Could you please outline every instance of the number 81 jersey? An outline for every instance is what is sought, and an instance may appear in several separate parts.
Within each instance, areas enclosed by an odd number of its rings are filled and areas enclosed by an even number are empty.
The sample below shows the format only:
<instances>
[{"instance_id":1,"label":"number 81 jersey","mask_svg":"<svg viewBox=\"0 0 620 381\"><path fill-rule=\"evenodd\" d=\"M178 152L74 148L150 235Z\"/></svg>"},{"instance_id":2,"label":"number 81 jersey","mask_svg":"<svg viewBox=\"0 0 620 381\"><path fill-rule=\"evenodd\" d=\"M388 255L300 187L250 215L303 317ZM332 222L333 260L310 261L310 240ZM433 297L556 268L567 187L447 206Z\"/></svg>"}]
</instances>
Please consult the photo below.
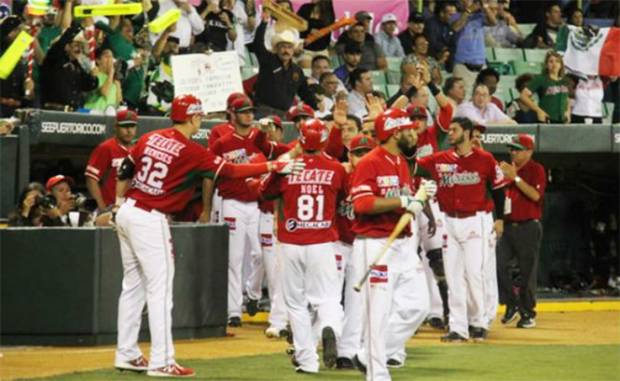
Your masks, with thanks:
<instances>
[{"instance_id":1,"label":"number 81 jersey","mask_svg":"<svg viewBox=\"0 0 620 381\"><path fill-rule=\"evenodd\" d=\"M130 152L130 157L135 164L135 172L130 189L125 196L134 199L145 206L167 214L173 213L183 209L193 194L198 183L205 177L215 178L226 162L220 157L215 155L199 144L186 138L181 132L174 128L170 128L151 132L142 136Z\"/></svg>"},{"instance_id":2,"label":"number 81 jersey","mask_svg":"<svg viewBox=\"0 0 620 381\"><path fill-rule=\"evenodd\" d=\"M303 245L331 242L338 240L338 233L335 221L336 215L337 203L343 195L345 172L344 167L338 162L324 153L316 155L303 154L301 157L306 164L304 171L297 175L280 176L272 174L263 182L262 189L263 196L268 199L280 197L278 209L278 240L283 243Z\"/></svg>"}]
</instances>

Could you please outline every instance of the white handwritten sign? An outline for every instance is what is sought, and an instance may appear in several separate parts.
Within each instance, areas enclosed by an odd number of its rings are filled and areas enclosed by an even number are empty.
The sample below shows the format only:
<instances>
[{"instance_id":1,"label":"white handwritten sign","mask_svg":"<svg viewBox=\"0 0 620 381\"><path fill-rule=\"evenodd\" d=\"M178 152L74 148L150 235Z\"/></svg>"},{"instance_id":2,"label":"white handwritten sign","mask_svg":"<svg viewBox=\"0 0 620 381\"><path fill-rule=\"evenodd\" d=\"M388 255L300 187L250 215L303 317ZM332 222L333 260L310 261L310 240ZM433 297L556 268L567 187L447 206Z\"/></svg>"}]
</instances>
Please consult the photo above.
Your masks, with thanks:
<instances>
[{"instance_id":1,"label":"white handwritten sign","mask_svg":"<svg viewBox=\"0 0 620 381\"><path fill-rule=\"evenodd\" d=\"M209 112L224 111L226 107L226 100L231 92L243 92L239 62L235 51L206 54L199 54L177 55L171 57L175 96L183 94L191 94L201 99L205 113Z\"/></svg>"}]
</instances>

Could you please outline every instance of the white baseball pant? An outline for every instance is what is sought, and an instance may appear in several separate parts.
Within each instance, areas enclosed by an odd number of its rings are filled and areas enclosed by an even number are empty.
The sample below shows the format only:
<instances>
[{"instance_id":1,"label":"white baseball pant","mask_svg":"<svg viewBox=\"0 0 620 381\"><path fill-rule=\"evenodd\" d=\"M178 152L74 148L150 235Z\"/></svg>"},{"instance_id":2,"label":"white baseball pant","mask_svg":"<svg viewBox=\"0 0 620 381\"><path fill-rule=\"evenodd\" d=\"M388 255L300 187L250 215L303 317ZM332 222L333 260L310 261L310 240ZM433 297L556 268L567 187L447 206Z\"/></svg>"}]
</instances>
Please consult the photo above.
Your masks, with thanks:
<instances>
[{"instance_id":1,"label":"white baseball pant","mask_svg":"<svg viewBox=\"0 0 620 381\"><path fill-rule=\"evenodd\" d=\"M485 225L482 211L473 216L464 218L455 218L445 215L447 238L447 244L443 251L444 265L449 292L449 304L450 312L449 321L450 331L455 332L465 338L469 338L468 325L486 329L488 328L484 309L483 248L485 241L484 233Z\"/></svg>"},{"instance_id":2,"label":"white baseball pant","mask_svg":"<svg viewBox=\"0 0 620 381\"><path fill-rule=\"evenodd\" d=\"M272 213L267 213L261 212L259 222L260 240L264 267L270 299L270 314L268 319L270 326L279 330L286 328L287 320L288 322L286 308L282 295L280 267L278 260L278 253L280 250L276 245L273 233L274 217Z\"/></svg>"},{"instance_id":3,"label":"white baseball pant","mask_svg":"<svg viewBox=\"0 0 620 381\"><path fill-rule=\"evenodd\" d=\"M316 347L317 342L313 334L311 313L308 307L309 303L312 310L316 311L321 330L325 327L332 327L338 341L341 335L343 311L340 302L340 292L334 292L338 287L339 283L333 242L326 243L305 245L280 244L281 251L280 255L282 288L290 323L292 327L295 350L295 358L303 370L310 372L318 372L319 365Z\"/></svg>"},{"instance_id":4,"label":"white baseball pant","mask_svg":"<svg viewBox=\"0 0 620 381\"><path fill-rule=\"evenodd\" d=\"M244 256L256 253L260 256L259 227L259 217L260 213L257 202L242 202L231 199L224 199L222 205L222 211L223 221L229 225L229 257L228 280L228 317L241 317L243 301L243 278Z\"/></svg>"},{"instance_id":5,"label":"white baseball pant","mask_svg":"<svg viewBox=\"0 0 620 381\"><path fill-rule=\"evenodd\" d=\"M494 228L494 219L491 211L484 213L484 225L485 241L483 255L484 290L485 310L485 317L489 328L496 317L499 301L498 281L497 277L496 252L497 237Z\"/></svg>"},{"instance_id":6,"label":"white baseball pant","mask_svg":"<svg viewBox=\"0 0 620 381\"><path fill-rule=\"evenodd\" d=\"M146 301L148 309L149 328L151 339L150 369L157 369L174 363L175 353L172 336L172 321L174 263L171 233L166 216L156 211L148 212L135 206L135 201L129 198L119 209L116 217L117 233L119 237L123 270L122 292L119 298L118 315L118 339L116 355L116 362L131 361L141 356L138 340L143 308Z\"/></svg>"},{"instance_id":7,"label":"white baseball pant","mask_svg":"<svg viewBox=\"0 0 620 381\"><path fill-rule=\"evenodd\" d=\"M219 195L219 190L216 188L213 193L212 198L211 221L213 223L221 223L222 221L222 202L223 200L220 194Z\"/></svg>"},{"instance_id":8,"label":"white baseball pant","mask_svg":"<svg viewBox=\"0 0 620 381\"><path fill-rule=\"evenodd\" d=\"M367 369L366 379L374 381L392 380L386 365L389 356L404 362L404 349L406 341L411 337L428 314L429 302L422 265L416 251L416 243L411 238L402 238L394 241L378 267L372 272L362 290L363 307L362 311L363 343L358 353L358 357ZM353 254L356 279L363 275L386 242L387 238L378 239L357 237L354 242Z\"/></svg>"},{"instance_id":9,"label":"white baseball pant","mask_svg":"<svg viewBox=\"0 0 620 381\"><path fill-rule=\"evenodd\" d=\"M444 217L440 209L436 199L431 199L430 204L435 219L436 231L432 237L428 231L429 220L423 212L418 217L418 229L420 240L420 245L424 251L421 254L429 292L430 307L429 318L438 318L443 319L443 304L435 276L433 271L429 264L429 260L426 254L431 250L442 248L446 233L445 234Z\"/></svg>"},{"instance_id":10,"label":"white baseball pant","mask_svg":"<svg viewBox=\"0 0 620 381\"><path fill-rule=\"evenodd\" d=\"M340 267L340 284L339 289L344 290L344 313L343 326L341 338L337 343L338 356L352 359L355 354L359 351L361 343L362 327L362 303L361 294L355 291L353 287L360 278L356 278L352 255L353 255L353 247L349 244L339 241L336 244L336 255L341 255L342 261Z\"/></svg>"}]
</instances>

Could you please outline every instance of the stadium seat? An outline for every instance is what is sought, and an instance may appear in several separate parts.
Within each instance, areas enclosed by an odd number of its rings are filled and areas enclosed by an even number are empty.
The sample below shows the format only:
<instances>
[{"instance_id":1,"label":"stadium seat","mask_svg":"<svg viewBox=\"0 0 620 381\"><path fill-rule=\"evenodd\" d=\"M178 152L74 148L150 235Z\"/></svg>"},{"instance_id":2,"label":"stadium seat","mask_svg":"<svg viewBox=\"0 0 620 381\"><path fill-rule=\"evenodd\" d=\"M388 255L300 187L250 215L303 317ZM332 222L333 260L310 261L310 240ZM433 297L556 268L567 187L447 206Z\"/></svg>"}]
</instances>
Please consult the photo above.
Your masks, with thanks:
<instances>
[{"instance_id":1,"label":"stadium seat","mask_svg":"<svg viewBox=\"0 0 620 381\"><path fill-rule=\"evenodd\" d=\"M518 27L520 31L521 31L524 38L528 36L532 32L536 25L535 23L526 23L522 24L518 24Z\"/></svg>"},{"instance_id":2,"label":"stadium seat","mask_svg":"<svg viewBox=\"0 0 620 381\"><path fill-rule=\"evenodd\" d=\"M387 95L386 85L384 84L374 84L373 82L373 90L381 92L385 95Z\"/></svg>"},{"instance_id":3,"label":"stadium seat","mask_svg":"<svg viewBox=\"0 0 620 381\"><path fill-rule=\"evenodd\" d=\"M516 48L494 48L494 62L503 62L505 63L511 61L524 61L524 58L522 49Z\"/></svg>"},{"instance_id":4,"label":"stadium seat","mask_svg":"<svg viewBox=\"0 0 620 381\"><path fill-rule=\"evenodd\" d=\"M486 60L489 62L495 61L495 57L494 53L493 48L489 47L486 47L485 50Z\"/></svg>"},{"instance_id":5,"label":"stadium seat","mask_svg":"<svg viewBox=\"0 0 620 381\"><path fill-rule=\"evenodd\" d=\"M525 61L528 62L537 62L544 63L545 57L548 51L547 49L524 49Z\"/></svg>"},{"instance_id":6,"label":"stadium seat","mask_svg":"<svg viewBox=\"0 0 620 381\"><path fill-rule=\"evenodd\" d=\"M502 87L511 88L515 86L515 81L518 76L514 75L502 75L504 76L500 76L500 81L498 85L498 87Z\"/></svg>"},{"instance_id":7,"label":"stadium seat","mask_svg":"<svg viewBox=\"0 0 620 381\"><path fill-rule=\"evenodd\" d=\"M514 75L520 75L526 73L538 74L542 72L542 63L538 62L511 61L511 64L514 70Z\"/></svg>"},{"instance_id":8,"label":"stadium seat","mask_svg":"<svg viewBox=\"0 0 620 381\"><path fill-rule=\"evenodd\" d=\"M341 66L342 64L341 60L339 55L334 55L330 57L330 62L331 67L333 70Z\"/></svg>"},{"instance_id":9,"label":"stadium seat","mask_svg":"<svg viewBox=\"0 0 620 381\"><path fill-rule=\"evenodd\" d=\"M371 71L372 81L374 85L378 85L385 86L386 84L386 75L384 71L378 70L373 70L375 71Z\"/></svg>"},{"instance_id":10,"label":"stadium seat","mask_svg":"<svg viewBox=\"0 0 620 381\"><path fill-rule=\"evenodd\" d=\"M387 62L388 66L388 70L400 71L401 61L402 63L402 58L398 57L386 57Z\"/></svg>"},{"instance_id":11,"label":"stadium seat","mask_svg":"<svg viewBox=\"0 0 620 381\"><path fill-rule=\"evenodd\" d=\"M388 70L386 74L387 80L387 84L393 84L398 85L400 84L401 74L400 70Z\"/></svg>"},{"instance_id":12,"label":"stadium seat","mask_svg":"<svg viewBox=\"0 0 620 381\"><path fill-rule=\"evenodd\" d=\"M502 86L498 87L494 95L496 97L500 99L504 102L504 105L507 105L512 99L511 91L511 87L500 87Z\"/></svg>"},{"instance_id":13,"label":"stadium seat","mask_svg":"<svg viewBox=\"0 0 620 381\"><path fill-rule=\"evenodd\" d=\"M399 91L400 86L398 85L393 84L389 84L387 85L386 86L387 94L388 98L390 98Z\"/></svg>"},{"instance_id":14,"label":"stadium seat","mask_svg":"<svg viewBox=\"0 0 620 381\"><path fill-rule=\"evenodd\" d=\"M611 124L612 122L613 113L614 109L614 103L609 102L605 102L604 104L603 102L603 123L606 124Z\"/></svg>"},{"instance_id":15,"label":"stadium seat","mask_svg":"<svg viewBox=\"0 0 620 381\"><path fill-rule=\"evenodd\" d=\"M488 62L488 67L495 69L500 75L501 76L514 74L514 72L513 68L510 64L503 62Z\"/></svg>"}]
</instances>

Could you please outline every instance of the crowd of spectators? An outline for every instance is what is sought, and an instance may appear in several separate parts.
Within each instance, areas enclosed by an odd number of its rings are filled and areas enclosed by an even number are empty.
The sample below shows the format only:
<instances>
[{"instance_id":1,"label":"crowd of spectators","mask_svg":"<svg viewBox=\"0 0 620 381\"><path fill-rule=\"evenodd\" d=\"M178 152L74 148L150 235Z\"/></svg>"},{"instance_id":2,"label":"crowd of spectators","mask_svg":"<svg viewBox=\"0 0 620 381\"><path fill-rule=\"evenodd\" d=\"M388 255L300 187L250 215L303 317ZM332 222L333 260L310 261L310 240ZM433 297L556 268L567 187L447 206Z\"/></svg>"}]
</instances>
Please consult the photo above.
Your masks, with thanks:
<instances>
[{"instance_id":1,"label":"crowd of spectators","mask_svg":"<svg viewBox=\"0 0 620 381\"><path fill-rule=\"evenodd\" d=\"M304 46L303 39L334 23L336 19L332 0L308 1L296 11L309 25L308 30L300 33L293 29L285 29L251 0L203 0L199 3L185 0L142 0L145 13L134 16L74 18L72 10L80 0L53 1L45 15L33 16L26 2L13 1L12 12L1 20L0 54L5 51L21 29L34 35L35 41L9 77L1 81L0 108L1 118L11 117L16 109L25 107L109 114L122 105L148 115L166 115L174 92L170 57L179 54L230 51L238 51L241 64L249 65L247 57L254 55L258 65L258 75L246 80L245 87L257 104L258 116L276 114L282 116L291 105L301 101L314 108L321 117L329 115L337 96L349 99L352 115L365 116L365 96L383 84L374 82L373 71L398 71L398 67L388 67L388 61L400 60L400 84L397 95L403 95L409 87L408 83L420 65L429 71L434 85L451 89L454 82L465 87L465 99L454 99L475 104L474 88L489 93L490 101L504 116L497 120L531 121L563 123L570 122L599 123L603 120L602 100L613 101L617 79L582 75L564 70L561 56L556 54L546 57L543 71L520 75L514 83L501 85L513 89L511 96L501 98L496 95L501 71L490 68L486 48L528 48L553 50L560 27L567 24L583 27L588 17L614 16L617 25L618 8L615 2L583 2L583 9L577 8L577 1L535 2L497 0L424 1L423 12L412 11L407 20L400 20L391 12L376 18L364 10L353 15L355 22L336 38L331 32ZM146 23L172 9L179 9L182 15L178 21L160 34L149 33ZM520 22L538 22L531 32L521 30ZM380 88L376 94L386 101L395 95ZM278 5L294 11L290 0L277 0ZM416 10L418 1L411 1L410 9ZM546 96L551 88L554 96Z\"/></svg>"}]
</instances>

